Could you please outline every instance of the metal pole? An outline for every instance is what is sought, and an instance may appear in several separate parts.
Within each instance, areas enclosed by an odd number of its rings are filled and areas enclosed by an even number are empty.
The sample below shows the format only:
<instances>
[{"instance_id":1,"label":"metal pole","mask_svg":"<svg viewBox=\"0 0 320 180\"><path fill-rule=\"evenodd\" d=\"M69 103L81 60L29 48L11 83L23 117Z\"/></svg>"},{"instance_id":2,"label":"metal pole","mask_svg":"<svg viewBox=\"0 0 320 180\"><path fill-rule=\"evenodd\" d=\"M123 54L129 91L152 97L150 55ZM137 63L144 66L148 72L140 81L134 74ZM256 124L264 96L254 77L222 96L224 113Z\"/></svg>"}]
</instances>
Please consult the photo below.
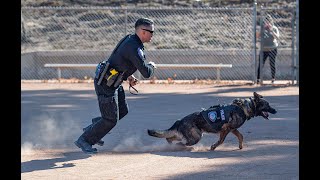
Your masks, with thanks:
<instances>
[{"instance_id":1,"label":"metal pole","mask_svg":"<svg viewBox=\"0 0 320 180\"><path fill-rule=\"evenodd\" d=\"M291 47L292 51L291 55L292 53L292 62L291 66L292 70L292 84L294 84L295 74L294 75L295 71L295 49L294 45L295 47L294 42L295 42L294 39L295 35L294 32L295 34L294 22L295 18L294 13L295 15L294 9L292 13L293 15L291 22L292 27L292 31L291 35L292 33L291 39L292 37L292 42Z\"/></svg>"},{"instance_id":2,"label":"metal pole","mask_svg":"<svg viewBox=\"0 0 320 180\"><path fill-rule=\"evenodd\" d=\"M260 76L259 74L260 79L260 83L262 86L263 82L263 42L262 38L264 33L264 27L263 23L264 15L263 6L261 6L260 21L259 20L260 24L260 49L259 62Z\"/></svg>"},{"instance_id":3,"label":"metal pole","mask_svg":"<svg viewBox=\"0 0 320 180\"><path fill-rule=\"evenodd\" d=\"M256 30L257 22L256 24L257 20L257 4L256 0L254 0L253 9L253 62L254 68L251 68L255 71L252 73L254 77L251 79L253 79L253 83L255 83L257 79L257 73L256 69L257 65L256 54Z\"/></svg>"},{"instance_id":4,"label":"metal pole","mask_svg":"<svg viewBox=\"0 0 320 180\"><path fill-rule=\"evenodd\" d=\"M296 0L296 73L297 83L299 86L299 0Z\"/></svg>"},{"instance_id":5,"label":"metal pole","mask_svg":"<svg viewBox=\"0 0 320 180\"><path fill-rule=\"evenodd\" d=\"M217 82L220 82L221 79L220 72L221 67L217 67L216 69L217 77Z\"/></svg>"},{"instance_id":6,"label":"metal pole","mask_svg":"<svg viewBox=\"0 0 320 180\"><path fill-rule=\"evenodd\" d=\"M128 20L127 22L128 17L127 6L125 9L125 35L124 36L128 35L127 34L127 26Z\"/></svg>"},{"instance_id":7,"label":"metal pole","mask_svg":"<svg viewBox=\"0 0 320 180\"><path fill-rule=\"evenodd\" d=\"M58 67L57 69L58 79L61 79L61 68Z\"/></svg>"}]
</instances>

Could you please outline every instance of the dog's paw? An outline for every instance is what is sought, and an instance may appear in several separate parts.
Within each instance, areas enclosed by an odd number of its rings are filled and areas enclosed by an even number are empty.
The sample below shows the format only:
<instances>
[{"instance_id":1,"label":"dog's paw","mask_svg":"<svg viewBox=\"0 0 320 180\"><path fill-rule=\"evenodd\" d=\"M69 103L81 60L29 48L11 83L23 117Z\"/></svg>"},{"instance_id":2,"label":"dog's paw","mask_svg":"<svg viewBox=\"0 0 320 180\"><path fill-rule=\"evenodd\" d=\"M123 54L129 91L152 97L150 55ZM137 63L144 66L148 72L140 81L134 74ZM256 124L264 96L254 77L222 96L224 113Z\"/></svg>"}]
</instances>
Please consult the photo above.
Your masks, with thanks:
<instances>
[{"instance_id":1,"label":"dog's paw","mask_svg":"<svg viewBox=\"0 0 320 180\"><path fill-rule=\"evenodd\" d=\"M212 151L214 151L216 147L217 146L212 145L210 149Z\"/></svg>"}]
</instances>

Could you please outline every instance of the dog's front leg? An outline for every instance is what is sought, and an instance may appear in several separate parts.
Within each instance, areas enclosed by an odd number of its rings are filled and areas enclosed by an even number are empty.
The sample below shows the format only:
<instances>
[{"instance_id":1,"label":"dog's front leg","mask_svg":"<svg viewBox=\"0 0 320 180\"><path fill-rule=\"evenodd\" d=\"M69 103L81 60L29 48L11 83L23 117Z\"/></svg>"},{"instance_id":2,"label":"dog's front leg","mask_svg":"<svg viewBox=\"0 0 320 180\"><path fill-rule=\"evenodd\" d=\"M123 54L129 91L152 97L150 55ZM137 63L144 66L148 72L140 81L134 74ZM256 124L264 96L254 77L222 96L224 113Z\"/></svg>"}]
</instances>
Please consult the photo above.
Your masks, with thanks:
<instances>
[{"instance_id":1,"label":"dog's front leg","mask_svg":"<svg viewBox=\"0 0 320 180\"><path fill-rule=\"evenodd\" d=\"M242 149L243 147L243 135L236 129L231 132L236 136L237 136L237 137L239 141L239 148Z\"/></svg>"},{"instance_id":2,"label":"dog's front leg","mask_svg":"<svg viewBox=\"0 0 320 180\"><path fill-rule=\"evenodd\" d=\"M223 124L221 129L223 130L221 131L229 131L230 129L230 125L232 124L228 123L224 123L226 124Z\"/></svg>"},{"instance_id":3,"label":"dog's front leg","mask_svg":"<svg viewBox=\"0 0 320 180\"><path fill-rule=\"evenodd\" d=\"M224 141L227 135L230 131L227 127L227 130L222 130L220 133L220 137L218 141L213 145L212 144L211 149L212 151L216 149L215 148L222 144Z\"/></svg>"}]
</instances>

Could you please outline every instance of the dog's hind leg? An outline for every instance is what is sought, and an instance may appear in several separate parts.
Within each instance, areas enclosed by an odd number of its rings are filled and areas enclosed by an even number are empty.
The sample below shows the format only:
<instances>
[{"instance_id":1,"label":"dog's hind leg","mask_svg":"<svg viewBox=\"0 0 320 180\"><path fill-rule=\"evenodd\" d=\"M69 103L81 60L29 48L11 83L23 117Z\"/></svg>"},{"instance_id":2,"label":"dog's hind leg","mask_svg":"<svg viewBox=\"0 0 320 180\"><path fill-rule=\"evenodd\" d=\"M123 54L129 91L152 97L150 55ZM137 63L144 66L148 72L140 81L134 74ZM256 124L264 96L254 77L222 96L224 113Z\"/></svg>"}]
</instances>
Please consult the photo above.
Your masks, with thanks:
<instances>
[{"instance_id":1,"label":"dog's hind leg","mask_svg":"<svg viewBox=\"0 0 320 180\"><path fill-rule=\"evenodd\" d=\"M237 137L239 141L239 148L242 149L243 147L243 135L236 129L231 132L236 136L237 136Z\"/></svg>"},{"instance_id":2,"label":"dog's hind leg","mask_svg":"<svg viewBox=\"0 0 320 180\"><path fill-rule=\"evenodd\" d=\"M220 133L220 137L218 141L214 144L211 146L211 149L212 151L216 149L215 148L222 144L224 141L227 135L230 131L231 130L222 130Z\"/></svg>"},{"instance_id":3,"label":"dog's hind leg","mask_svg":"<svg viewBox=\"0 0 320 180\"><path fill-rule=\"evenodd\" d=\"M187 146L191 146L197 144L200 140L202 136L201 132L196 132L198 133L192 133L194 134L190 137L188 139L186 143Z\"/></svg>"},{"instance_id":4,"label":"dog's hind leg","mask_svg":"<svg viewBox=\"0 0 320 180\"><path fill-rule=\"evenodd\" d=\"M187 146L183 143L181 142L179 142L175 144L176 146L177 148L178 146L178 150L192 150L195 148L188 146Z\"/></svg>"},{"instance_id":5,"label":"dog's hind leg","mask_svg":"<svg viewBox=\"0 0 320 180\"><path fill-rule=\"evenodd\" d=\"M166 138L166 139L169 144L173 144L172 143L174 139L175 138Z\"/></svg>"},{"instance_id":6,"label":"dog's hind leg","mask_svg":"<svg viewBox=\"0 0 320 180\"><path fill-rule=\"evenodd\" d=\"M181 141L182 139L181 138L177 138L176 134L175 136L168 138L166 138L167 142L170 144L172 144L173 141Z\"/></svg>"},{"instance_id":7,"label":"dog's hind leg","mask_svg":"<svg viewBox=\"0 0 320 180\"><path fill-rule=\"evenodd\" d=\"M202 136L202 131L197 127L195 125L189 124L185 123L187 124L181 125L179 129L180 133L183 134L183 138L186 140L185 143L186 146L190 146L194 145L199 142Z\"/></svg>"}]
</instances>

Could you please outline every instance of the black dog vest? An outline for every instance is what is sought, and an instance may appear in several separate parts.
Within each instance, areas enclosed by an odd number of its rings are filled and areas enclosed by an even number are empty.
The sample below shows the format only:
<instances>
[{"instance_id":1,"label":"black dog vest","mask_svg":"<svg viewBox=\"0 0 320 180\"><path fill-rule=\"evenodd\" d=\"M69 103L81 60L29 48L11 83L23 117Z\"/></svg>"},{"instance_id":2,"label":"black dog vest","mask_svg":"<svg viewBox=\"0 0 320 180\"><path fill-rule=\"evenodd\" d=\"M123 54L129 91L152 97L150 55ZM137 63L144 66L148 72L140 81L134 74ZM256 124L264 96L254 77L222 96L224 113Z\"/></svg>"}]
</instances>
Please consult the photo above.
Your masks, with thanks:
<instances>
[{"instance_id":1,"label":"black dog vest","mask_svg":"<svg viewBox=\"0 0 320 180\"><path fill-rule=\"evenodd\" d=\"M232 112L236 112L240 114L241 116L246 117L242 109L236 105L232 105L232 104L230 105L220 105L212 106L205 110L203 110L200 112L203 117L207 122L213 126L215 126L216 123L223 124L229 122L230 117L232 114Z\"/></svg>"}]
</instances>

